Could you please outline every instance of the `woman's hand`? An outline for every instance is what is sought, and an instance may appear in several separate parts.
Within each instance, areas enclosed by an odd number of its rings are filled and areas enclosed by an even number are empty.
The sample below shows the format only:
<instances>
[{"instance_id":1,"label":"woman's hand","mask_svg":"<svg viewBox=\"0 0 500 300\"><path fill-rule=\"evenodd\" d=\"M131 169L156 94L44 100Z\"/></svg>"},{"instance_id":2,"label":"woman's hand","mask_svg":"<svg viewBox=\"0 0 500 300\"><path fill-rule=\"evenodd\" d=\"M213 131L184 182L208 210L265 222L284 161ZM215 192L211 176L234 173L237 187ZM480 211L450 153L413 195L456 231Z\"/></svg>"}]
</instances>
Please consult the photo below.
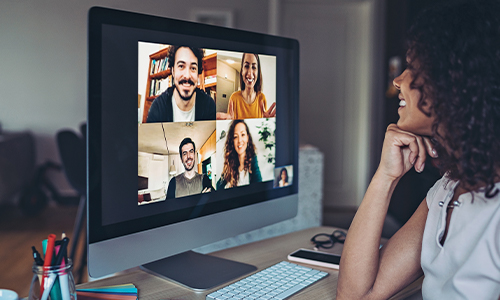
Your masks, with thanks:
<instances>
[{"instance_id":1,"label":"woman's hand","mask_svg":"<svg viewBox=\"0 0 500 300\"><path fill-rule=\"evenodd\" d=\"M268 118L275 117L276 115L276 103L273 103L270 108L266 111L263 100L262 102L261 100L260 105L263 112L263 116L264 118Z\"/></svg>"},{"instance_id":2,"label":"woman's hand","mask_svg":"<svg viewBox=\"0 0 500 300\"><path fill-rule=\"evenodd\" d=\"M419 207L406 224L380 249L380 241L391 198L399 179L413 167L420 173L424 168L428 152L432 157L437 157L429 139L400 129L396 124L390 124L387 129L382 150L381 160L378 168L370 183L363 199L350 226L343 248L337 287L337 299L387 299L418 278L422 273L420 262L422 238L428 211L426 200L423 200Z\"/></svg>"},{"instance_id":3,"label":"woman's hand","mask_svg":"<svg viewBox=\"0 0 500 300\"><path fill-rule=\"evenodd\" d=\"M434 150L429 138L416 135L410 132L400 129L395 123L388 126L385 136L382 152L381 161L377 172L387 176L394 180L398 180L413 167L414 167L417 172L421 172L424 170L427 153L434 158L438 157L435 150Z\"/></svg>"}]
</instances>

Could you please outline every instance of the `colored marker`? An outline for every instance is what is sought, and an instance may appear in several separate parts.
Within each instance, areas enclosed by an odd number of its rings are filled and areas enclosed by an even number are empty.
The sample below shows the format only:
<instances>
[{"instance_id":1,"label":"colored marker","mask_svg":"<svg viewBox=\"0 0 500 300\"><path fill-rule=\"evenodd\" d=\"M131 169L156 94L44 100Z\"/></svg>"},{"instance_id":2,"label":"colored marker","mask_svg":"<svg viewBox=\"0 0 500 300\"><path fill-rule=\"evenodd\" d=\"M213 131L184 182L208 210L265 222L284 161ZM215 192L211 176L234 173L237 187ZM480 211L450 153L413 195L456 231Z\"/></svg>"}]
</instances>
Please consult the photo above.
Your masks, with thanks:
<instances>
[{"instance_id":1,"label":"colored marker","mask_svg":"<svg viewBox=\"0 0 500 300\"><path fill-rule=\"evenodd\" d=\"M43 257L44 255L45 257L47 247L48 239L44 239L42 242Z\"/></svg>"},{"instance_id":2,"label":"colored marker","mask_svg":"<svg viewBox=\"0 0 500 300\"><path fill-rule=\"evenodd\" d=\"M44 289L42 295L41 300L47 300L50 293L55 282L57 278L57 273L52 273L47 277L45 285L48 285L46 289Z\"/></svg>"},{"instance_id":3,"label":"colored marker","mask_svg":"<svg viewBox=\"0 0 500 300\"><path fill-rule=\"evenodd\" d=\"M45 280L46 277L45 270L51 266L52 259L54 250L55 238L56 240L56 235L53 234L49 234L47 242L47 247L44 261L43 270L44 271L40 288L40 292L43 296L44 291L45 292L44 288ZM47 290L47 296L45 297L48 297L48 292Z\"/></svg>"}]
</instances>

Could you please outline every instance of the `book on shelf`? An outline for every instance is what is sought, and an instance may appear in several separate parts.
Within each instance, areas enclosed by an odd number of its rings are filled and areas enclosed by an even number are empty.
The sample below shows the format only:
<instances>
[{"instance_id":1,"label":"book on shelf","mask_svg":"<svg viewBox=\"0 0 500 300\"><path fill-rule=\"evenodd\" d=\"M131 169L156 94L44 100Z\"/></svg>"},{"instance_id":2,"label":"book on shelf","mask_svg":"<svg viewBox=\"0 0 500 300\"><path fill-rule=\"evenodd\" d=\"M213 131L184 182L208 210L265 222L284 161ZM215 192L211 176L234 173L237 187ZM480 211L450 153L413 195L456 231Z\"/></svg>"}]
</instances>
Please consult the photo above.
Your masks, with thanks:
<instances>
[{"instance_id":1,"label":"book on shelf","mask_svg":"<svg viewBox=\"0 0 500 300\"><path fill-rule=\"evenodd\" d=\"M163 64L162 69L163 71L167 69L168 67L168 58L165 58Z\"/></svg>"},{"instance_id":2,"label":"book on shelf","mask_svg":"<svg viewBox=\"0 0 500 300\"><path fill-rule=\"evenodd\" d=\"M171 78L169 75L169 77L161 79L152 79L151 82L150 91L149 96L156 96L161 94L168 89L171 85Z\"/></svg>"},{"instance_id":3,"label":"book on shelf","mask_svg":"<svg viewBox=\"0 0 500 300\"><path fill-rule=\"evenodd\" d=\"M151 75L155 74L154 73L156 62L156 61L154 58L151 62L150 76Z\"/></svg>"},{"instance_id":4,"label":"book on shelf","mask_svg":"<svg viewBox=\"0 0 500 300\"><path fill-rule=\"evenodd\" d=\"M155 95L155 80L153 80L155 79L151 80L150 85L150 89L149 96L151 96Z\"/></svg>"},{"instance_id":5,"label":"book on shelf","mask_svg":"<svg viewBox=\"0 0 500 300\"><path fill-rule=\"evenodd\" d=\"M216 83L217 81L217 76L215 75L210 75L212 76L206 76L205 78L205 82L204 80L205 84L207 84Z\"/></svg>"},{"instance_id":6,"label":"book on shelf","mask_svg":"<svg viewBox=\"0 0 500 300\"><path fill-rule=\"evenodd\" d=\"M159 60L153 59L151 62L150 76L161 72L167 70L168 66L168 58L166 57Z\"/></svg>"}]
</instances>

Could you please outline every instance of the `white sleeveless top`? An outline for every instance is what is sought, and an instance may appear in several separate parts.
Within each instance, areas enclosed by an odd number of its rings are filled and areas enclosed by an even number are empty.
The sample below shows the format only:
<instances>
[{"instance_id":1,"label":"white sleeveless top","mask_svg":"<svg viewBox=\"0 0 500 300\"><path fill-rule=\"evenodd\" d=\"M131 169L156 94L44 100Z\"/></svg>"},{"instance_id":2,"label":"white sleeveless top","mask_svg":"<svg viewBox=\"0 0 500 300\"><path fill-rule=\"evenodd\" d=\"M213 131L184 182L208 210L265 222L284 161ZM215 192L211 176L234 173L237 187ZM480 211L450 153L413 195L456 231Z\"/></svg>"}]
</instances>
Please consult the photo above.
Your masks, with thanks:
<instances>
[{"instance_id":1,"label":"white sleeveless top","mask_svg":"<svg viewBox=\"0 0 500 300\"><path fill-rule=\"evenodd\" d=\"M457 199L461 204L453 209L446 239L442 247L440 241L446 228L446 208L453 196L454 190L458 182L451 181L443 176L429 191L426 199L429 210L423 237L421 257L421 265L425 276L422 288L423 299L498 299L500 295L500 192L493 198L489 199L485 197L484 192L476 192L463 194ZM496 188L500 189L500 184L496 183ZM444 202L442 206L438 205L440 201Z\"/></svg>"}]
</instances>

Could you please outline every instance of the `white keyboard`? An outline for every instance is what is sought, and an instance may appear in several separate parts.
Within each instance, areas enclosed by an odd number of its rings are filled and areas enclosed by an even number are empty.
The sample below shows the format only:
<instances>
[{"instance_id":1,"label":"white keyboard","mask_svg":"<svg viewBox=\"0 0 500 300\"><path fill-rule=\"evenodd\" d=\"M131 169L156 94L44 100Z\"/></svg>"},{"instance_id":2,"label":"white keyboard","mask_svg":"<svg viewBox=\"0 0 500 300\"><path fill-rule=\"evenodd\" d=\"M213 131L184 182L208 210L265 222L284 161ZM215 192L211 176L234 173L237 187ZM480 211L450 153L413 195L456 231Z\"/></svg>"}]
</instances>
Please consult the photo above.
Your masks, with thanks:
<instances>
[{"instance_id":1,"label":"white keyboard","mask_svg":"<svg viewBox=\"0 0 500 300\"><path fill-rule=\"evenodd\" d=\"M291 263L283 261L275 265L271 266L252 275L229 285L206 296L206 300L246 299L285 299L289 297L328 275L328 273Z\"/></svg>"}]
</instances>

